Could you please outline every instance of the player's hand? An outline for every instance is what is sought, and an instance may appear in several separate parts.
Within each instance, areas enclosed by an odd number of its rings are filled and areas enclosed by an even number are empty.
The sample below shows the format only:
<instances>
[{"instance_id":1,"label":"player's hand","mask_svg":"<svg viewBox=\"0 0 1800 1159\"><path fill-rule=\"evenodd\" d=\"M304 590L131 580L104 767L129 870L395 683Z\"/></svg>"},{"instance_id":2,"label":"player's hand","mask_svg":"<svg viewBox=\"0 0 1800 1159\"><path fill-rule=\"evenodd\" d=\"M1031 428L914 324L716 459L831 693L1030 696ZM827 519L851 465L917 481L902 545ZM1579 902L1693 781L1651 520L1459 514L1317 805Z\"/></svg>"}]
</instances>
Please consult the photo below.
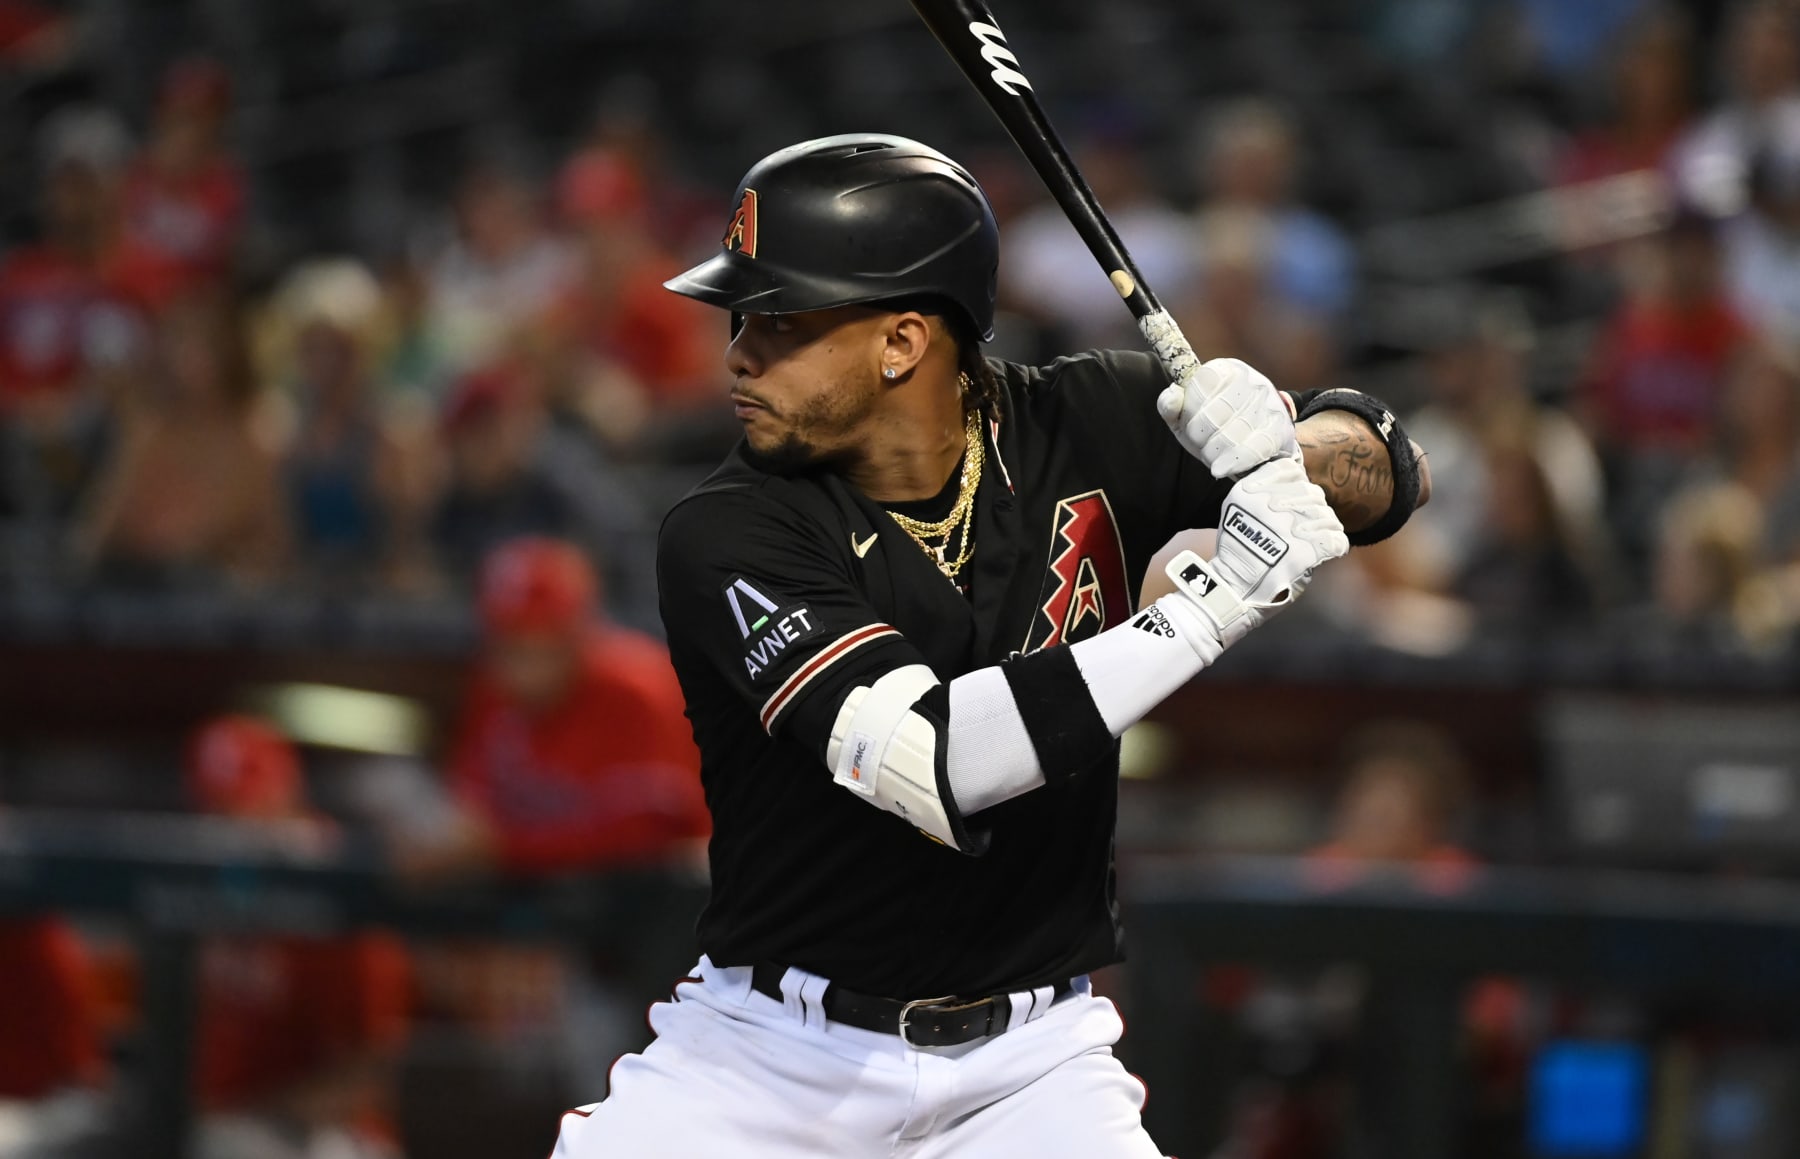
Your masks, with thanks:
<instances>
[{"instance_id":1,"label":"player's hand","mask_svg":"<svg viewBox=\"0 0 1800 1159\"><path fill-rule=\"evenodd\" d=\"M1346 554L1350 546L1343 526L1320 487L1310 481L1298 458L1279 458L1260 466L1237 482L1226 497L1221 512L1217 550L1213 561L1221 577L1246 604L1268 609L1282 608L1301 594L1319 565Z\"/></svg>"},{"instance_id":2,"label":"player's hand","mask_svg":"<svg viewBox=\"0 0 1800 1159\"><path fill-rule=\"evenodd\" d=\"M1222 358L1206 362L1180 383L1169 385L1157 399L1157 410L1184 448L1206 465L1215 478L1237 477L1274 458L1299 458L1292 402L1276 389L1268 378L1238 359Z\"/></svg>"},{"instance_id":3,"label":"player's hand","mask_svg":"<svg viewBox=\"0 0 1800 1159\"><path fill-rule=\"evenodd\" d=\"M1280 457L1252 471L1232 488L1223 505L1215 555L1208 561L1191 550L1182 550L1165 565L1165 574L1205 620L1201 628L1215 648L1228 647L1299 597L1319 565L1347 553L1349 545L1343 526L1330 507L1322 490L1308 480L1299 460ZM1188 638L1210 663L1205 639Z\"/></svg>"}]
</instances>

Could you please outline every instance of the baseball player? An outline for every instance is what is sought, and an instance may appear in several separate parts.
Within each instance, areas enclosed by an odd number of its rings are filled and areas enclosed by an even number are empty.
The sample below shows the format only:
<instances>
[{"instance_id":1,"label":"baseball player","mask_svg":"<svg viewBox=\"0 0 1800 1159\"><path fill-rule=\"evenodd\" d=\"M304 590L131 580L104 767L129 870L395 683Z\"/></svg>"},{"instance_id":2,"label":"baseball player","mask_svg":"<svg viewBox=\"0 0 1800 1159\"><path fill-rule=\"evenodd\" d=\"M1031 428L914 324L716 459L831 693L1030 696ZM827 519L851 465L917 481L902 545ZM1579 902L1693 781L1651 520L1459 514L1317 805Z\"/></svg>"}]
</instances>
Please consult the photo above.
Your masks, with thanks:
<instances>
[{"instance_id":1,"label":"baseball player","mask_svg":"<svg viewBox=\"0 0 1800 1159\"><path fill-rule=\"evenodd\" d=\"M1378 403L1348 391L1299 399L1300 433L1284 396L1244 364L1217 361L1173 386L1147 354L1093 351L1034 369L983 358L993 316L999 236L986 198L964 167L905 138L859 134L804 142L759 161L737 189L721 252L668 285L735 314L726 360L744 440L724 465L666 516L657 556L662 615L694 728L713 825L711 900L699 922L700 965L650 1017L657 1040L614 1066L609 1098L564 1117L558 1157L745 1155L829 1159L1021 1155L1099 1159L1159 1156L1138 1120L1144 1090L1110 1053L1123 1027L1113 1004L1090 993L1088 972L1122 959L1112 860L1120 733L1300 593L1315 567L1347 551L1344 510L1364 542L1393 532L1418 499L1414 451ZM1218 524L1216 556L1180 551L1167 567L1170 591L1137 610L1131 596L1153 553L1180 530ZM1302 432L1328 485L1332 502L1301 463Z\"/></svg>"}]
</instances>

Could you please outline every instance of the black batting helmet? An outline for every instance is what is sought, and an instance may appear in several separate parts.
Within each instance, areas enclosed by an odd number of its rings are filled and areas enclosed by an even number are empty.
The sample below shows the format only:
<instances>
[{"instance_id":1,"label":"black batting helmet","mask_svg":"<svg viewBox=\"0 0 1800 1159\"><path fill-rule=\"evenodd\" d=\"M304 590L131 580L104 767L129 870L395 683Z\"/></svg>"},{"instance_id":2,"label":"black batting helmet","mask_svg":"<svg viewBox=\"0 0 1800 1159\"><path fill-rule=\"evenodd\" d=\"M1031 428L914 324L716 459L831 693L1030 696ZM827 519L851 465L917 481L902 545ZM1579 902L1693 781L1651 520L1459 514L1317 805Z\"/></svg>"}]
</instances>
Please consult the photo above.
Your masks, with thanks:
<instances>
[{"instance_id":1,"label":"black batting helmet","mask_svg":"<svg viewBox=\"0 0 1800 1159\"><path fill-rule=\"evenodd\" d=\"M986 196L966 169L930 147L899 136L851 133L808 141L775 152L753 166L738 186L721 253L665 283L669 290L739 313L782 314L915 296L939 296L957 306L984 341L992 337L998 258L998 229Z\"/></svg>"}]
</instances>

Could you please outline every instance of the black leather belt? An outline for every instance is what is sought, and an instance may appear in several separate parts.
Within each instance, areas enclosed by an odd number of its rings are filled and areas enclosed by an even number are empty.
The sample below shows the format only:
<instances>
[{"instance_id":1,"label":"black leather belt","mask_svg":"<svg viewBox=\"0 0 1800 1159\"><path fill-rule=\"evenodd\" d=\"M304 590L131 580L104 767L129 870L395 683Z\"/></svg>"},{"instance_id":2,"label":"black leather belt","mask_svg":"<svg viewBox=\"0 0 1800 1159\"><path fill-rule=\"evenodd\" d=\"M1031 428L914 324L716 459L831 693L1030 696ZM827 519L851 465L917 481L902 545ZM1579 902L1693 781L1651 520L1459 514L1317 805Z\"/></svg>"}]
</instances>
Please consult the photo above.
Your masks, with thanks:
<instances>
[{"instance_id":1,"label":"black leather belt","mask_svg":"<svg viewBox=\"0 0 1800 1159\"><path fill-rule=\"evenodd\" d=\"M1009 1026L1013 1006L1007 992L971 1001L953 997L905 1001L857 993L832 983L823 992L822 1005L826 1016L835 1022L865 1030L896 1035L913 1047L954 1046L1003 1033ZM752 988L777 1002L785 1001L781 984L788 967L765 961L752 967ZM1053 1002L1072 992L1072 983L1064 979L1051 985Z\"/></svg>"}]
</instances>

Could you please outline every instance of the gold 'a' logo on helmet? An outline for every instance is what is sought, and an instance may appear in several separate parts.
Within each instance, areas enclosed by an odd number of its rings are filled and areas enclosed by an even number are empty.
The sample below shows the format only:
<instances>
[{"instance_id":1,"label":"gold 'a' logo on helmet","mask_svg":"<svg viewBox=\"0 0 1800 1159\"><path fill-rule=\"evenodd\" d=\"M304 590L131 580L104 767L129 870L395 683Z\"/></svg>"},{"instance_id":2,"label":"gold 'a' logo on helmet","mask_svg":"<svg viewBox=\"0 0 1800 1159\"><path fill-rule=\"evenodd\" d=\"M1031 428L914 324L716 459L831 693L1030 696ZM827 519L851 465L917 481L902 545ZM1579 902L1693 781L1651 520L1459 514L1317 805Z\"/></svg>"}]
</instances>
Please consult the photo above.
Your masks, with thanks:
<instances>
[{"instance_id":1,"label":"gold 'a' logo on helmet","mask_svg":"<svg viewBox=\"0 0 1800 1159\"><path fill-rule=\"evenodd\" d=\"M757 249L758 220L757 211L758 196L755 190L746 188L741 201L732 215L722 243L725 249L742 253L746 256L755 258Z\"/></svg>"}]
</instances>

